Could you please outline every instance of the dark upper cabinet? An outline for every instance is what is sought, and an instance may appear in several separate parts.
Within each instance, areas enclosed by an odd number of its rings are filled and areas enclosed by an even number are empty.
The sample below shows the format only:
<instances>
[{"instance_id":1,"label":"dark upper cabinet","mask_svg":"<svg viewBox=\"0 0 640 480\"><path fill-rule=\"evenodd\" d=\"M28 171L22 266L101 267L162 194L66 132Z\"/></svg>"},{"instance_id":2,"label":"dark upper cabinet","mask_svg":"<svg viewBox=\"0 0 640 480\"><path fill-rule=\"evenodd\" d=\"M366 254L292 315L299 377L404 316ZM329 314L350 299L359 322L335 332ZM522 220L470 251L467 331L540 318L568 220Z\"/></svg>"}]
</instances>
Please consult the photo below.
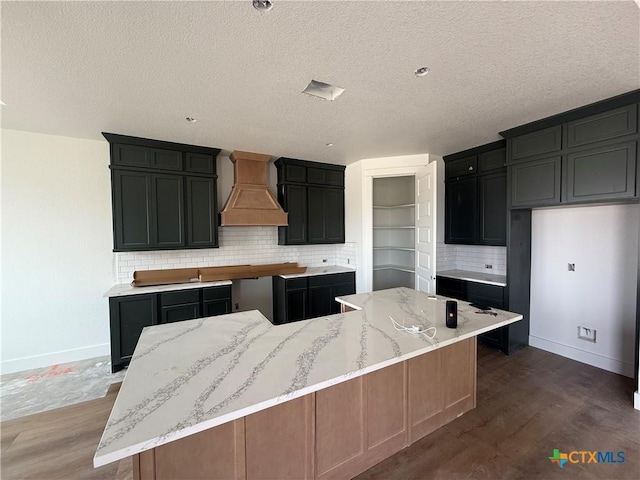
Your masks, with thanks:
<instances>
[{"instance_id":1,"label":"dark upper cabinet","mask_svg":"<svg viewBox=\"0 0 640 480\"><path fill-rule=\"evenodd\" d=\"M507 202L506 155L505 141L499 141L444 157L445 165L445 244L464 244L506 246L506 206Z\"/></svg>"},{"instance_id":2,"label":"dark upper cabinet","mask_svg":"<svg viewBox=\"0 0 640 480\"><path fill-rule=\"evenodd\" d=\"M114 251L135 251L192 248L210 248L218 246L217 225L216 184L217 180L215 160L220 149L179 144L107 133L103 133L111 145L112 194L113 208Z\"/></svg>"},{"instance_id":3,"label":"dark upper cabinet","mask_svg":"<svg viewBox=\"0 0 640 480\"><path fill-rule=\"evenodd\" d=\"M445 214L445 229L446 243L461 244L475 244L478 240L478 209L477 178L473 177L446 183Z\"/></svg>"},{"instance_id":4,"label":"dark upper cabinet","mask_svg":"<svg viewBox=\"0 0 640 480\"><path fill-rule=\"evenodd\" d=\"M308 187L307 192L307 209L308 243L318 244L323 243L344 243L344 189L316 187Z\"/></svg>"},{"instance_id":5,"label":"dark upper cabinet","mask_svg":"<svg viewBox=\"0 0 640 480\"><path fill-rule=\"evenodd\" d=\"M633 104L570 122L566 126L568 148L577 147L601 141L613 139L623 136L636 133L637 131L637 105Z\"/></svg>"},{"instance_id":6,"label":"dark upper cabinet","mask_svg":"<svg viewBox=\"0 0 640 480\"><path fill-rule=\"evenodd\" d=\"M111 356L112 372L120 370L129 364L143 328L152 325L170 323L199 318L231 313L231 286L216 286L146 294L139 294L109 298L110 318Z\"/></svg>"},{"instance_id":7,"label":"dark upper cabinet","mask_svg":"<svg viewBox=\"0 0 640 480\"><path fill-rule=\"evenodd\" d=\"M120 370L130 361L143 328L156 324L158 319L157 310L157 294L141 294L131 296L115 297L109 298L110 320L111 354L112 372Z\"/></svg>"},{"instance_id":8,"label":"dark upper cabinet","mask_svg":"<svg viewBox=\"0 0 640 480\"><path fill-rule=\"evenodd\" d=\"M217 220L217 187L215 178L189 176L185 178L186 184L187 212L187 230L186 245L189 247L216 247L218 243Z\"/></svg>"},{"instance_id":9,"label":"dark upper cabinet","mask_svg":"<svg viewBox=\"0 0 640 480\"><path fill-rule=\"evenodd\" d=\"M333 314L340 312L340 305L335 301L335 297L355 294L355 272L342 273L285 279L279 276L273 277L273 324L281 324Z\"/></svg>"},{"instance_id":10,"label":"dark upper cabinet","mask_svg":"<svg viewBox=\"0 0 640 480\"><path fill-rule=\"evenodd\" d=\"M153 243L151 231L152 211L152 175L143 172L120 170L112 170L113 217L114 239L114 250L142 250L150 247Z\"/></svg>"},{"instance_id":11,"label":"dark upper cabinet","mask_svg":"<svg viewBox=\"0 0 640 480\"><path fill-rule=\"evenodd\" d=\"M447 161L445 165L445 177L447 180L456 179L463 176L471 175L475 175L479 169L477 167L478 159L477 155L472 155L458 159Z\"/></svg>"},{"instance_id":12,"label":"dark upper cabinet","mask_svg":"<svg viewBox=\"0 0 640 480\"><path fill-rule=\"evenodd\" d=\"M567 203L589 200L596 200L634 197L636 182L636 142L626 142L626 143L592 149L568 154L566 164L566 185L564 191L566 195L564 199Z\"/></svg>"},{"instance_id":13,"label":"dark upper cabinet","mask_svg":"<svg viewBox=\"0 0 640 480\"><path fill-rule=\"evenodd\" d=\"M180 247L185 245L184 226L184 200L183 185L184 181L182 176L174 175L162 175L152 174L152 195L151 199L152 207L152 223L153 227L152 246L162 249Z\"/></svg>"},{"instance_id":14,"label":"dark upper cabinet","mask_svg":"<svg viewBox=\"0 0 640 480\"><path fill-rule=\"evenodd\" d=\"M185 155L185 171L192 173L198 173L215 175L216 171L216 158L212 155L191 153L187 152Z\"/></svg>"},{"instance_id":15,"label":"dark upper cabinet","mask_svg":"<svg viewBox=\"0 0 640 480\"><path fill-rule=\"evenodd\" d=\"M511 154L510 158L513 160L559 151L562 145L561 125L534 132L514 138L510 144Z\"/></svg>"},{"instance_id":16,"label":"dark upper cabinet","mask_svg":"<svg viewBox=\"0 0 640 480\"><path fill-rule=\"evenodd\" d=\"M495 245L506 245L506 224L507 210L506 206L507 190L507 176L506 172L502 172L495 174L485 175L478 177L479 203L479 221L478 240L480 244Z\"/></svg>"},{"instance_id":17,"label":"dark upper cabinet","mask_svg":"<svg viewBox=\"0 0 640 480\"><path fill-rule=\"evenodd\" d=\"M515 164L511 167L511 207L526 207L537 206L556 205L560 203L561 169L561 156L554 156L547 158L524 163Z\"/></svg>"},{"instance_id":18,"label":"dark upper cabinet","mask_svg":"<svg viewBox=\"0 0 640 480\"><path fill-rule=\"evenodd\" d=\"M278 189L278 200L282 207L288 214L288 221L289 225L286 227L279 227L278 233L279 237L279 244L283 245L304 244L308 242L307 231L307 186L291 184L289 185L280 185Z\"/></svg>"},{"instance_id":19,"label":"dark upper cabinet","mask_svg":"<svg viewBox=\"0 0 640 480\"><path fill-rule=\"evenodd\" d=\"M638 90L505 131L500 134L508 140L508 163L510 183L510 200L512 208L531 208L569 204L584 204L592 202L615 202L638 197L637 185L638 179L637 155L638 127Z\"/></svg>"},{"instance_id":20,"label":"dark upper cabinet","mask_svg":"<svg viewBox=\"0 0 640 480\"><path fill-rule=\"evenodd\" d=\"M325 164L294 159L281 158L275 162L278 173L278 201L288 214L288 226L278 228L279 245L344 243L344 166Z\"/></svg>"}]
</instances>

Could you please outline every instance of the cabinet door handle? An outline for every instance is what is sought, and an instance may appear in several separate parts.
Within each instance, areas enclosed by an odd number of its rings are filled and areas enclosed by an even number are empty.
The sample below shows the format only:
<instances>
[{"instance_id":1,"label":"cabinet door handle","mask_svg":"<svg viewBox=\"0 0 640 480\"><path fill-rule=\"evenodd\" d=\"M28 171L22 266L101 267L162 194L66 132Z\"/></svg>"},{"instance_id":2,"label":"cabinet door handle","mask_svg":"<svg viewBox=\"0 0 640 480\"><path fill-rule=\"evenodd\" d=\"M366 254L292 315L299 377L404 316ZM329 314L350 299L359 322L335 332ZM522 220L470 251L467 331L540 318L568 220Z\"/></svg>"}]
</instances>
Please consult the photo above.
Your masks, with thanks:
<instances>
[{"instance_id":1,"label":"cabinet door handle","mask_svg":"<svg viewBox=\"0 0 640 480\"><path fill-rule=\"evenodd\" d=\"M469 166L469 170L468 168L469 171L473 171L473 166Z\"/></svg>"}]
</instances>

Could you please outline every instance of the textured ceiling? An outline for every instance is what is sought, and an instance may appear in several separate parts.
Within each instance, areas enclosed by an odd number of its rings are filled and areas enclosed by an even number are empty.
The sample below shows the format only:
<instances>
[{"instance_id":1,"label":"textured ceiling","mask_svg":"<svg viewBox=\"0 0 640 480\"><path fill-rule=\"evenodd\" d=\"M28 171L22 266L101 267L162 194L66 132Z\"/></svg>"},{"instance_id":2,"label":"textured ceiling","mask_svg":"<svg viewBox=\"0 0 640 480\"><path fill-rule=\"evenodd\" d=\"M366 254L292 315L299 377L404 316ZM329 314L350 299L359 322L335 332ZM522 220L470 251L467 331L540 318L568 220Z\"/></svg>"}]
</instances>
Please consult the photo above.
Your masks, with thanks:
<instances>
[{"instance_id":1,"label":"textured ceiling","mask_svg":"<svg viewBox=\"0 0 640 480\"><path fill-rule=\"evenodd\" d=\"M101 140L101 131L342 164L364 158L422 153L444 155L499 139L497 132L640 87L639 9L635 2L374 2L370 1L330 2L273 1L275 7L265 14L252 9L251 0L218 2L1 2L1 69L2 127L6 128ZM334 103L300 94L312 78L347 89ZM412 73L419 66L429 66L431 74L417 79ZM186 123L186 116L196 117L197 123Z\"/></svg>"}]
</instances>

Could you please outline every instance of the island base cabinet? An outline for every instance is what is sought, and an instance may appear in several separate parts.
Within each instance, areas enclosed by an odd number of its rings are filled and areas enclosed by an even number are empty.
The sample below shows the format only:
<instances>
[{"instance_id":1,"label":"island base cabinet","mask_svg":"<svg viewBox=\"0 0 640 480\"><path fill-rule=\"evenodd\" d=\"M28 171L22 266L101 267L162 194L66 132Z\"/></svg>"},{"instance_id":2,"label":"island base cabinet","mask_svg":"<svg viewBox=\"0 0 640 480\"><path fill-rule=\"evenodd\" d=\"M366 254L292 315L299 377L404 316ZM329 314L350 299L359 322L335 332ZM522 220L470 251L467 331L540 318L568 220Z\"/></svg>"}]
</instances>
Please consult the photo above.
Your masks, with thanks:
<instances>
[{"instance_id":1,"label":"island base cabinet","mask_svg":"<svg viewBox=\"0 0 640 480\"><path fill-rule=\"evenodd\" d=\"M250 415L246 417L245 443L246 453L246 475L248 479L256 479L305 480L314 478L313 460L314 456L314 426L315 394L310 394Z\"/></svg>"},{"instance_id":2,"label":"island base cabinet","mask_svg":"<svg viewBox=\"0 0 640 480\"><path fill-rule=\"evenodd\" d=\"M133 461L133 480L198 480L221 479L238 480L246 478L245 451L245 417L166 444L134 456Z\"/></svg>"},{"instance_id":3,"label":"island base cabinet","mask_svg":"<svg viewBox=\"0 0 640 480\"><path fill-rule=\"evenodd\" d=\"M409 445L474 408L476 404L476 367L477 349L476 336L407 361L408 383Z\"/></svg>"},{"instance_id":4,"label":"island base cabinet","mask_svg":"<svg viewBox=\"0 0 640 480\"><path fill-rule=\"evenodd\" d=\"M364 471L405 447L407 443L406 398L406 363L403 362L316 392L316 466L318 479L351 478Z\"/></svg>"},{"instance_id":5,"label":"island base cabinet","mask_svg":"<svg viewBox=\"0 0 640 480\"><path fill-rule=\"evenodd\" d=\"M352 478L475 407L476 375L476 338L473 337L413 358L340 383L147 451L133 457L134 480L222 479L323 479Z\"/></svg>"}]
</instances>

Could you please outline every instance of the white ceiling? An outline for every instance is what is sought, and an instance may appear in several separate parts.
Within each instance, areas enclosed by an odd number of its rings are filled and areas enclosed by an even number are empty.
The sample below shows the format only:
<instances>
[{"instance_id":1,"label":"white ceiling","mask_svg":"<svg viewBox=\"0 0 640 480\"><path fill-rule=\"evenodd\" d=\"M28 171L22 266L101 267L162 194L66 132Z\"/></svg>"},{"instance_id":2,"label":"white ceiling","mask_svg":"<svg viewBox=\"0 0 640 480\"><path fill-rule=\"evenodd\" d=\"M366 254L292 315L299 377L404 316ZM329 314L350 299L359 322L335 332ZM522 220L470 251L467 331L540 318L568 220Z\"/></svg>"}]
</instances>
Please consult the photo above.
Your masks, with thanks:
<instances>
[{"instance_id":1,"label":"white ceiling","mask_svg":"<svg viewBox=\"0 0 640 480\"><path fill-rule=\"evenodd\" d=\"M640 12L635 2L473 2L273 1L273 9L265 14L252 9L251 0L219 2L1 2L1 69L2 128L102 140L101 131L342 164L364 158L422 153L444 155L499 139L497 132L640 87ZM334 103L300 94L311 78L347 89ZM432 69L428 76L417 79L412 72L423 65ZM198 123L186 123L186 116L196 117Z\"/></svg>"}]
</instances>

